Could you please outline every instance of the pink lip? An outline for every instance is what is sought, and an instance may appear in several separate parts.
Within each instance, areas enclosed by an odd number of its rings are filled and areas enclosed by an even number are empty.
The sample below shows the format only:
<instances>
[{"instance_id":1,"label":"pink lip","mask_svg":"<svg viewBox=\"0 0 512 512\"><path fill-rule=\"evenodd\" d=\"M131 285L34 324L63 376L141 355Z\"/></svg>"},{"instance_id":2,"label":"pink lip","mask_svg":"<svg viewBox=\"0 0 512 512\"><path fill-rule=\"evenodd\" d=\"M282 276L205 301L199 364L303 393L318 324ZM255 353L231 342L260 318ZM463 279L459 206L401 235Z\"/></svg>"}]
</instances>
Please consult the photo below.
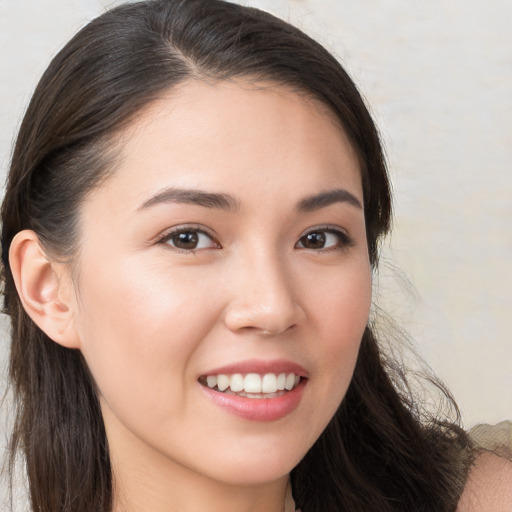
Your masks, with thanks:
<instances>
[{"instance_id":1,"label":"pink lip","mask_svg":"<svg viewBox=\"0 0 512 512\"><path fill-rule=\"evenodd\" d=\"M225 374L223 375L230 375L238 373L244 374L255 373L262 375L266 373L273 373L277 374L282 373L293 373L302 377L308 377L308 373L303 367L296 363L284 359L268 361L254 359L236 363L213 369L203 374L204 376Z\"/></svg>"},{"instance_id":2,"label":"pink lip","mask_svg":"<svg viewBox=\"0 0 512 512\"><path fill-rule=\"evenodd\" d=\"M221 392L200 384L202 390L214 404L229 413L247 420L266 422L279 420L292 413L298 406L302 397L304 389L308 381L308 372L298 364L284 359L268 361L254 359L232 364L213 369L202 375L203 377L222 374L226 375L256 373L262 375L268 373L293 373L301 377L301 382L293 389L278 397L257 399L244 397Z\"/></svg>"},{"instance_id":3,"label":"pink lip","mask_svg":"<svg viewBox=\"0 0 512 512\"><path fill-rule=\"evenodd\" d=\"M247 420L265 422L276 421L292 413L298 406L302 397L303 391L307 383L307 379L302 379L298 386L281 396L273 398L269 398L253 399L220 392L201 385L202 390L212 401L217 406L229 413Z\"/></svg>"}]
</instances>

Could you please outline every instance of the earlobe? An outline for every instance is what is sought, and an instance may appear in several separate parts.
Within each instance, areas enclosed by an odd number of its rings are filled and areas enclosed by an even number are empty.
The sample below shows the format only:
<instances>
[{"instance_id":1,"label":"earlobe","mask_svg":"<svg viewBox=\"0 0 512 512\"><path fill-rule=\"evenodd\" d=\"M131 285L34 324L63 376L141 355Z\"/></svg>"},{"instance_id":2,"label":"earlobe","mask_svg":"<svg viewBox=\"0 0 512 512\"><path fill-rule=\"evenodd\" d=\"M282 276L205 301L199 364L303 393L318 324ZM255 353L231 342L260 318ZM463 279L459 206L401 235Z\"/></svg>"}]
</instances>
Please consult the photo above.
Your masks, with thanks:
<instances>
[{"instance_id":1,"label":"earlobe","mask_svg":"<svg viewBox=\"0 0 512 512\"><path fill-rule=\"evenodd\" d=\"M36 233L30 230L25 230L18 233L12 241L9 252L9 263L19 297L26 312L36 324L49 338L62 345L69 348L80 348L80 343L73 323L73 311L74 301L69 277L65 274L63 265L50 260L43 248Z\"/></svg>"}]
</instances>

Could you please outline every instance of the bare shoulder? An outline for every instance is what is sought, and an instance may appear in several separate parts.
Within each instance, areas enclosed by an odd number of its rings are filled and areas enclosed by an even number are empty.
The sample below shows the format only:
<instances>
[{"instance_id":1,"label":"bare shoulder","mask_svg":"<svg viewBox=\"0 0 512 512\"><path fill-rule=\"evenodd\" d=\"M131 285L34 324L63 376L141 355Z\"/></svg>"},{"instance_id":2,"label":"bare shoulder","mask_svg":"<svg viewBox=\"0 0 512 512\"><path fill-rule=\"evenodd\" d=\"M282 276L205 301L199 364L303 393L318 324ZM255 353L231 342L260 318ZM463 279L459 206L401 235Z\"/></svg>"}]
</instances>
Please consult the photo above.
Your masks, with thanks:
<instances>
[{"instance_id":1,"label":"bare shoulder","mask_svg":"<svg viewBox=\"0 0 512 512\"><path fill-rule=\"evenodd\" d=\"M489 452L484 452L478 456L471 471L456 512L512 512L512 462Z\"/></svg>"}]
</instances>

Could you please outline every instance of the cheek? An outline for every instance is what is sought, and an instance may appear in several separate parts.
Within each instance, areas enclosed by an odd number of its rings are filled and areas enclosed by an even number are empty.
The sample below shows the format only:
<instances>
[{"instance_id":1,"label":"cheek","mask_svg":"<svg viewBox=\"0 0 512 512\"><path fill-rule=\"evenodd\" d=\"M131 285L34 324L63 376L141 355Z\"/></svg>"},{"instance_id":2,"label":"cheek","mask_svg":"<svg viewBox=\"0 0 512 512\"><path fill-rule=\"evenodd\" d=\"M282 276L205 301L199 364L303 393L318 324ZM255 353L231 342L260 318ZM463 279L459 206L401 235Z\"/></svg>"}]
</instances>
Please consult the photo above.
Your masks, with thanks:
<instances>
[{"instance_id":1,"label":"cheek","mask_svg":"<svg viewBox=\"0 0 512 512\"><path fill-rule=\"evenodd\" d=\"M349 386L355 366L362 337L367 326L371 302L371 271L369 266L363 259L361 263L334 275L324 281L324 286L318 286L316 292L310 295L310 303L315 304L313 309L315 313L313 321L318 336L313 351L313 355L321 380L322 389L317 395L325 397L325 408L330 419L340 404Z\"/></svg>"},{"instance_id":2,"label":"cheek","mask_svg":"<svg viewBox=\"0 0 512 512\"><path fill-rule=\"evenodd\" d=\"M162 402L172 406L168 391L183 385L189 378L189 364L196 347L209 330L215 314L212 301L208 300L207 289L198 294L197 287L186 281L186 274L175 270L172 274L167 267L149 266L135 257L121 263L116 257L117 265L91 264L81 278L82 307L79 316L78 326L82 352L103 397L114 409L116 401L132 408L135 401L148 402L147 396L162 397Z\"/></svg>"},{"instance_id":3,"label":"cheek","mask_svg":"<svg viewBox=\"0 0 512 512\"><path fill-rule=\"evenodd\" d=\"M325 338L331 341L329 345L331 350L343 352L345 348L352 349L354 344L358 345L368 321L372 296L372 285L371 270L366 258L362 257L349 265L333 272L317 278L316 286L310 290L309 297L310 310L313 312L314 322Z\"/></svg>"}]
</instances>

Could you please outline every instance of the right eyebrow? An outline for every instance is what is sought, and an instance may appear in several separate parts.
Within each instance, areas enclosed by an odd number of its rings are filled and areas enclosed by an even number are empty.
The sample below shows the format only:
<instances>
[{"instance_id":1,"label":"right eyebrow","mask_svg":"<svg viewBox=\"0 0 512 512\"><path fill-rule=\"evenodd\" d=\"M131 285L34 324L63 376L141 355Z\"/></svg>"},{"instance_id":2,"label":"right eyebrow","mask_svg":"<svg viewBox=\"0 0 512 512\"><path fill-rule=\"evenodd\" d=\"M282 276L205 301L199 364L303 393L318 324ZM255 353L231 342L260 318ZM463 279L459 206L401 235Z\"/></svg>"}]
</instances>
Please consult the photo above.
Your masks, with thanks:
<instances>
[{"instance_id":1,"label":"right eyebrow","mask_svg":"<svg viewBox=\"0 0 512 512\"><path fill-rule=\"evenodd\" d=\"M218 209L232 211L237 211L239 208L239 203L234 197L228 194L219 193L215 193L192 189L165 188L152 197L145 201L138 209L140 211L159 204L172 203L179 203L196 205L201 207Z\"/></svg>"}]
</instances>

